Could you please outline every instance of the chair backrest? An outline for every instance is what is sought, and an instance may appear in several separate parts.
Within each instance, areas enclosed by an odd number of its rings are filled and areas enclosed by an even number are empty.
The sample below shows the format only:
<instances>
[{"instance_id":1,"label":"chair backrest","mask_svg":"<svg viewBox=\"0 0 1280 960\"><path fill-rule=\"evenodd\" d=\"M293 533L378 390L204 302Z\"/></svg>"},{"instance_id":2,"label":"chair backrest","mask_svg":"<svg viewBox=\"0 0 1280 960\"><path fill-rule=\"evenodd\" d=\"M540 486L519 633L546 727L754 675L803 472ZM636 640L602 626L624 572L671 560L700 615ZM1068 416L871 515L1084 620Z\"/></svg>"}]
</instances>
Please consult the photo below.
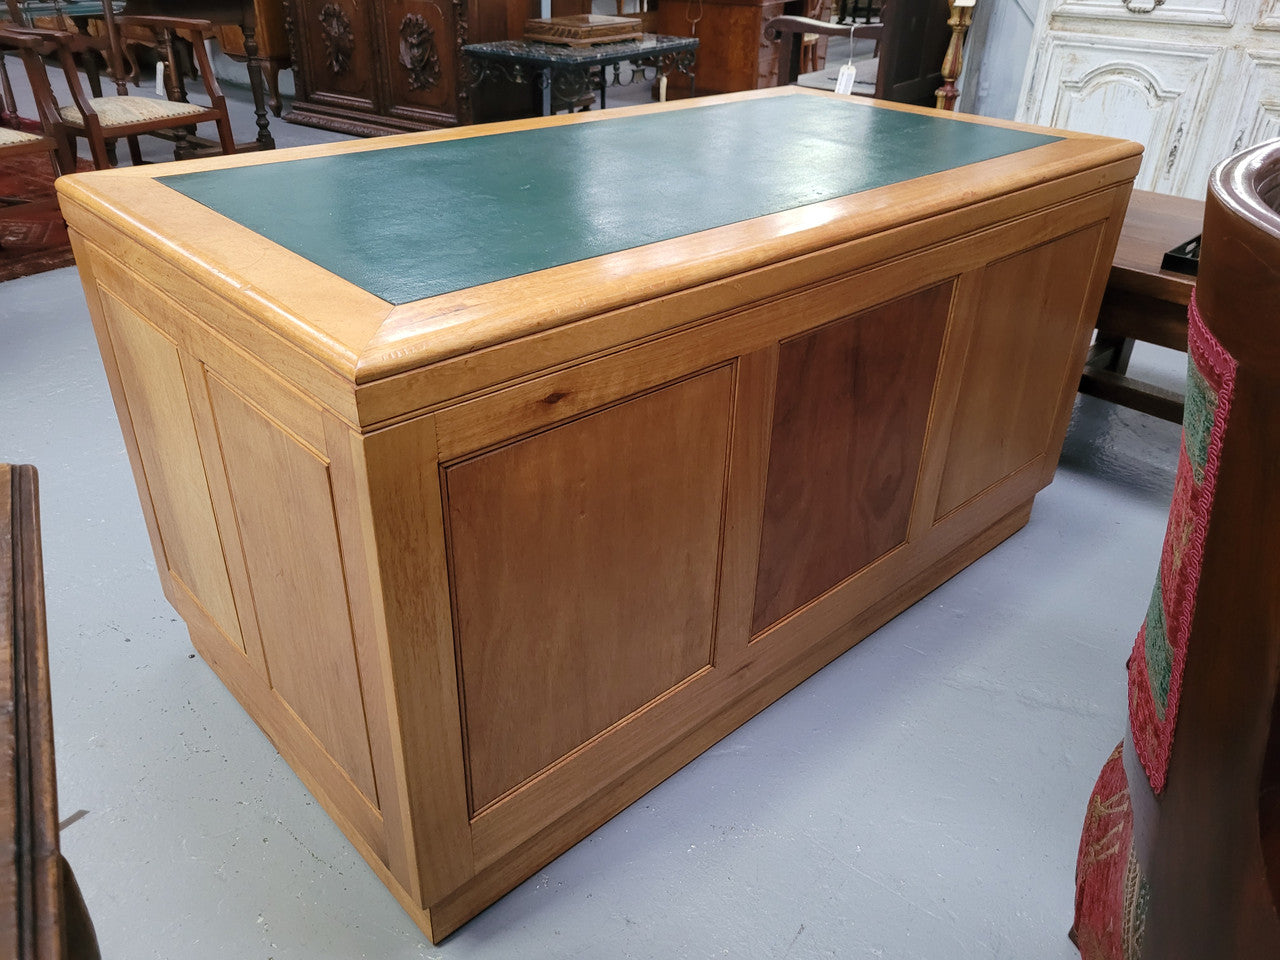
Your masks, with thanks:
<instances>
[{"instance_id":1,"label":"chair backrest","mask_svg":"<svg viewBox=\"0 0 1280 960\"><path fill-rule=\"evenodd\" d=\"M0 26L6 19L17 27L34 27L37 21L56 21L54 29L75 33L90 20L102 20L102 32L96 36L87 32L78 33L81 47L76 53L93 55L94 51L103 58L109 76L115 81L118 94L125 94L124 82L125 74L116 17L123 11L123 0L11 0L5 0L5 5L0 8Z\"/></svg>"},{"instance_id":2,"label":"chair backrest","mask_svg":"<svg viewBox=\"0 0 1280 960\"><path fill-rule=\"evenodd\" d=\"M57 112L58 104L48 77L43 58L58 54L58 45L44 33L21 27L0 24L0 56L5 51L16 52L22 59L43 129L47 131L57 130L60 122Z\"/></svg>"},{"instance_id":3,"label":"chair backrest","mask_svg":"<svg viewBox=\"0 0 1280 960\"><path fill-rule=\"evenodd\" d=\"M1130 662L1130 724L1128 776L1133 814L1134 855L1149 891L1143 957L1166 959L1275 957L1280 949L1280 211L1280 139L1245 150L1219 165L1210 178L1197 286L1190 319L1190 367L1182 455L1157 589Z\"/></svg>"},{"instance_id":4,"label":"chair backrest","mask_svg":"<svg viewBox=\"0 0 1280 960\"><path fill-rule=\"evenodd\" d=\"M927 106L936 105L936 91L944 83L941 70L951 33L948 23L949 7L946 0L888 0L881 7L881 24L864 24L851 27L801 17L789 16L774 18L765 25L765 38L779 41L778 85L794 83L798 77L800 36L807 32L829 37L873 38L877 40L879 61L874 94L877 99Z\"/></svg>"}]
</instances>

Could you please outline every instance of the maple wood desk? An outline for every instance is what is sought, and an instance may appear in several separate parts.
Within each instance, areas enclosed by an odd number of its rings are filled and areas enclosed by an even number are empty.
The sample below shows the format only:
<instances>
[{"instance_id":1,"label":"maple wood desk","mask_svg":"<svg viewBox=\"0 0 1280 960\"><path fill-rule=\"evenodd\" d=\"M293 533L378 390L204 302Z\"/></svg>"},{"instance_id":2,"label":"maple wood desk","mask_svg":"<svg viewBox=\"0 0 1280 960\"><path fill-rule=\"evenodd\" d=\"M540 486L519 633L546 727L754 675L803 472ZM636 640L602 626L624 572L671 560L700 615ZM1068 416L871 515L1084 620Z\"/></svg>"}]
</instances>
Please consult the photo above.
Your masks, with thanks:
<instances>
[{"instance_id":1,"label":"maple wood desk","mask_svg":"<svg viewBox=\"0 0 1280 960\"><path fill-rule=\"evenodd\" d=\"M436 941L803 679L1020 527L1054 469L1141 148L1125 141L1045 131L790 89L67 177L57 183L167 596L187 621L193 642L431 939Z\"/></svg>"}]
</instances>

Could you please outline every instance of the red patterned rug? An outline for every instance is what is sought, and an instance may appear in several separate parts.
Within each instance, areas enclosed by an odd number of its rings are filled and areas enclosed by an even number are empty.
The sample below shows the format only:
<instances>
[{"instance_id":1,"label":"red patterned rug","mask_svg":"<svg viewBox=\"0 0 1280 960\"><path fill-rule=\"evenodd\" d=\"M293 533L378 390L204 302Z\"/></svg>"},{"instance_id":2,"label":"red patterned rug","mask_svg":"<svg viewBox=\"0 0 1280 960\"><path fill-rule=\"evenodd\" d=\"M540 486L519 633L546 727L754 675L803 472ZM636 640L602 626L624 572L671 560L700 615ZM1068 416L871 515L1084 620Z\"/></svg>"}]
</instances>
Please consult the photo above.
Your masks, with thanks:
<instances>
[{"instance_id":1,"label":"red patterned rug","mask_svg":"<svg viewBox=\"0 0 1280 960\"><path fill-rule=\"evenodd\" d=\"M0 208L5 213L0 219L0 282L69 265L73 260L66 229L56 205L44 203L9 203L19 198L32 201L50 200L54 195L54 172L48 155L31 154L0 162ZM91 165L82 159L80 169L90 169Z\"/></svg>"}]
</instances>

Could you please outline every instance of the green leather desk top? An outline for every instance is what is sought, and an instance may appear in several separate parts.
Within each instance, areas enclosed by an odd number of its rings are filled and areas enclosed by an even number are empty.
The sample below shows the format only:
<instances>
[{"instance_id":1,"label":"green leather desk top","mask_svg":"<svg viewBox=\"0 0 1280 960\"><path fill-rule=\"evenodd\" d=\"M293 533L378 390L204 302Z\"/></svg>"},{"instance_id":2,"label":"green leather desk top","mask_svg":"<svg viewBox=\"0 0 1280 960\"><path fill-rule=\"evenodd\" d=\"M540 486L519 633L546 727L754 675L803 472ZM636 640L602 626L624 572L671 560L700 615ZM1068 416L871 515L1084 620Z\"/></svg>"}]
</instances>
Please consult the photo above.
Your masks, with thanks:
<instances>
[{"instance_id":1,"label":"green leather desk top","mask_svg":"<svg viewBox=\"0 0 1280 960\"><path fill-rule=\"evenodd\" d=\"M872 107L855 101L797 94L507 133L243 167L164 176L160 182L392 304L401 304L788 210L1040 146L1060 138Z\"/></svg>"}]
</instances>

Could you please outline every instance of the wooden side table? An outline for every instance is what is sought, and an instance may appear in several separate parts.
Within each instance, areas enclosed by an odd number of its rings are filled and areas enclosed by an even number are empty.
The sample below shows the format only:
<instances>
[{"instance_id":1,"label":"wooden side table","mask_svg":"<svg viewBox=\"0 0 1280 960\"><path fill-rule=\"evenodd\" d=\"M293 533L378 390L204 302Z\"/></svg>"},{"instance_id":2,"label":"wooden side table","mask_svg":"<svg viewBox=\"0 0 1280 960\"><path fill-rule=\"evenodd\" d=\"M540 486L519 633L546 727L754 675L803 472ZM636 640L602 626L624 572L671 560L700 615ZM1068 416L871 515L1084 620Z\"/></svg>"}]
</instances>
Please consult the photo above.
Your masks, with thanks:
<instances>
[{"instance_id":1,"label":"wooden side table","mask_svg":"<svg viewBox=\"0 0 1280 960\"><path fill-rule=\"evenodd\" d=\"M1136 190L1132 194L1096 326L1096 337L1080 382L1079 391L1174 422L1182 422L1183 400L1180 393L1127 376L1127 369L1135 340L1186 352L1187 339L1187 310L1196 277L1160 269L1163 253L1200 233L1204 207L1202 201Z\"/></svg>"}]
</instances>

